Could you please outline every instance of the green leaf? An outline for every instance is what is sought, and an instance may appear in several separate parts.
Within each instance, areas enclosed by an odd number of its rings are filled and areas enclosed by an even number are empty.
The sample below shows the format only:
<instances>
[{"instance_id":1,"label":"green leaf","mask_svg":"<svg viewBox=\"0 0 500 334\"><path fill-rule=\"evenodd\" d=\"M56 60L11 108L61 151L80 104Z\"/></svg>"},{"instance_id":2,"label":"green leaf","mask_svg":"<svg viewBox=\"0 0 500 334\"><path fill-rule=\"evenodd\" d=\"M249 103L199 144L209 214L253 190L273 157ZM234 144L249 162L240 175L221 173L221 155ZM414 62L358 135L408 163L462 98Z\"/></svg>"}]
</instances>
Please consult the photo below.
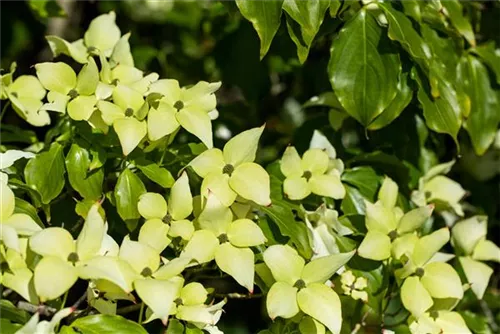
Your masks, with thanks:
<instances>
[{"instance_id":1,"label":"green leaf","mask_svg":"<svg viewBox=\"0 0 500 334\"><path fill-rule=\"evenodd\" d=\"M341 204L341 208L342 212L346 215L353 214L360 214L364 215L365 211L365 206L364 202L365 198L362 195L359 190L351 186L345 185L346 194Z\"/></svg>"},{"instance_id":2,"label":"green leaf","mask_svg":"<svg viewBox=\"0 0 500 334\"><path fill-rule=\"evenodd\" d=\"M397 93L396 97L392 100L388 107L378 116L374 120L368 127L369 130L377 130L383 128L397 118L408 105L411 101L413 96L413 92L408 84L408 74L401 72L397 88Z\"/></svg>"},{"instance_id":3,"label":"green leaf","mask_svg":"<svg viewBox=\"0 0 500 334\"><path fill-rule=\"evenodd\" d=\"M330 6L329 11L330 15L332 18L337 16L338 11L342 5L342 2L339 0L331 0L330 2Z\"/></svg>"},{"instance_id":4,"label":"green leaf","mask_svg":"<svg viewBox=\"0 0 500 334\"><path fill-rule=\"evenodd\" d=\"M404 14L399 11L394 9L389 3L379 3L379 7L383 9L389 24L388 36L391 39L399 42L403 47L417 62L425 67L426 63L431 56L431 52L429 48L422 38L413 27L411 20L407 18Z\"/></svg>"},{"instance_id":5,"label":"green leaf","mask_svg":"<svg viewBox=\"0 0 500 334\"><path fill-rule=\"evenodd\" d=\"M93 315L80 318L75 321L69 326L65 326L64 333L71 334L112 334L116 333L125 334L147 334L147 331L142 326L135 322L126 319L120 316L98 314L100 315Z\"/></svg>"},{"instance_id":6,"label":"green leaf","mask_svg":"<svg viewBox=\"0 0 500 334\"><path fill-rule=\"evenodd\" d=\"M419 85L417 97L422 105L427 126L435 132L448 134L454 139L458 147L457 139L457 135L461 125L461 121L462 113L457 94L450 83L440 76L435 77L436 86L439 87L438 97L434 98L430 88L422 80L418 73L415 77ZM413 72L416 72L415 67Z\"/></svg>"},{"instance_id":7,"label":"green leaf","mask_svg":"<svg viewBox=\"0 0 500 334\"><path fill-rule=\"evenodd\" d=\"M26 214L32 218L36 223L42 227L44 227L44 226L38 215L37 210L28 202L22 199L16 197L15 200L15 208L14 213L19 213Z\"/></svg>"},{"instance_id":8,"label":"green leaf","mask_svg":"<svg viewBox=\"0 0 500 334\"><path fill-rule=\"evenodd\" d=\"M311 44L313 41L323 21L326 11L330 5L330 1L320 0L310 0L306 1L300 0L285 0L283 4L283 10L301 27L297 30L287 16L287 26L290 36L296 45L299 62L304 63L307 58Z\"/></svg>"},{"instance_id":9,"label":"green leaf","mask_svg":"<svg viewBox=\"0 0 500 334\"><path fill-rule=\"evenodd\" d=\"M487 69L481 62L472 55L469 55L462 58L457 69L457 81L464 93L468 96L470 103L470 113L464 125L470 136L473 147L478 155L483 155L494 140L500 118L499 108L500 106L497 96L497 92L492 89Z\"/></svg>"},{"instance_id":10,"label":"green leaf","mask_svg":"<svg viewBox=\"0 0 500 334\"><path fill-rule=\"evenodd\" d=\"M482 59L484 63L486 63L494 73L496 77L497 84L500 84L500 50L495 50L495 46L493 42L491 42L471 49L471 52L475 53Z\"/></svg>"},{"instance_id":11,"label":"green leaf","mask_svg":"<svg viewBox=\"0 0 500 334\"><path fill-rule=\"evenodd\" d=\"M488 324L488 318L483 315L474 313L468 310L458 312L462 316L468 327L473 333L480 334L491 334L493 333Z\"/></svg>"},{"instance_id":12,"label":"green leaf","mask_svg":"<svg viewBox=\"0 0 500 334\"><path fill-rule=\"evenodd\" d=\"M120 175L114 190L117 210L121 218L126 221L126 220L137 219L141 217L137 208L139 197L147 191L143 183L138 176L134 174L131 170L125 169Z\"/></svg>"},{"instance_id":13,"label":"green leaf","mask_svg":"<svg viewBox=\"0 0 500 334\"><path fill-rule=\"evenodd\" d=\"M375 202L376 196L380 186L382 178L375 172L373 168L369 167L363 166L345 170L341 177L342 181L351 185L357 188L363 196L370 200L370 201Z\"/></svg>"},{"instance_id":14,"label":"green leaf","mask_svg":"<svg viewBox=\"0 0 500 334\"><path fill-rule=\"evenodd\" d=\"M33 12L41 21L46 22L48 18L55 17L65 17L66 14L57 1L53 0L30 0L28 2L30 8Z\"/></svg>"},{"instance_id":15,"label":"green leaf","mask_svg":"<svg viewBox=\"0 0 500 334\"><path fill-rule=\"evenodd\" d=\"M184 327L182 323L178 320L176 319L171 319L166 330L166 334L183 334L184 332Z\"/></svg>"},{"instance_id":16,"label":"green leaf","mask_svg":"<svg viewBox=\"0 0 500 334\"><path fill-rule=\"evenodd\" d=\"M300 255L307 259L309 259L312 255L312 251L309 239L308 230L305 224L301 222L295 221L295 218L291 210L283 200L274 200L271 206L269 207L260 206L260 209L274 221L278 227L282 235L290 237L290 240L297 249Z\"/></svg>"},{"instance_id":17,"label":"green leaf","mask_svg":"<svg viewBox=\"0 0 500 334\"><path fill-rule=\"evenodd\" d=\"M21 327L22 329L22 325L20 324L13 323L7 319L1 318L0 321L0 327L2 330L2 334L15 334Z\"/></svg>"},{"instance_id":18,"label":"green leaf","mask_svg":"<svg viewBox=\"0 0 500 334\"><path fill-rule=\"evenodd\" d=\"M366 126L386 109L397 94L398 75L401 70L401 65L398 54L394 52L394 48L388 48L389 39L383 34L383 29L379 26L371 13L363 8L344 26L332 44L330 61L328 67L330 82L339 100L347 112L362 124Z\"/></svg>"},{"instance_id":19,"label":"green leaf","mask_svg":"<svg viewBox=\"0 0 500 334\"><path fill-rule=\"evenodd\" d=\"M469 43L473 48L476 44L474 32L470 23L469 19L464 16L462 4L457 0L447 0L441 2L446 10L451 23L455 28Z\"/></svg>"},{"instance_id":20,"label":"green leaf","mask_svg":"<svg viewBox=\"0 0 500 334\"><path fill-rule=\"evenodd\" d=\"M66 157L66 167L68 174L68 178L71 185L84 199L98 200L102 195L102 186L104 178L104 172L102 168L89 172L91 162L88 151L76 144L72 144L71 148Z\"/></svg>"},{"instance_id":21,"label":"green leaf","mask_svg":"<svg viewBox=\"0 0 500 334\"><path fill-rule=\"evenodd\" d=\"M136 167L141 171L142 171L147 178L165 188L171 188L175 181L175 180L169 171L153 162L145 159L141 159L136 162Z\"/></svg>"},{"instance_id":22,"label":"green leaf","mask_svg":"<svg viewBox=\"0 0 500 334\"><path fill-rule=\"evenodd\" d=\"M421 21L421 12L419 2L418 0L405 0L407 1L402 1L401 3L403 7L403 11L407 16L411 17L415 20L420 23Z\"/></svg>"},{"instance_id":23,"label":"green leaf","mask_svg":"<svg viewBox=\"0 0 500 334\"><path fill-rule=\"evenodd\" d=\"M2 299L1 301L0 299L0 312L2 319L10 320L11 321L17 323L24 324L30 319L30 315L25 311L18 308L12 303L6 299ZM3 327L1 327L3 331Z\"/></svg>"},{"instance_id":24,"label":"green leaf","mask_svg":"<svg viewBox=\"0 0 500 334\"><path fill-rule=\"evenodd\" d=\"M280 25L283 0L269 1L258 1L236 0L236 4L244 18L251 22L259 37L261 42L260 51L260 59L262 59L267 53L274 37Z\"/></svg>"},{"instance_id":25,"label":"green leaf","mask_svg":"<svg viewBox=\"0 0 500 334\"><path fill-rule=\"evenodd\" d=\"M43 204L47 204L57 197L62 190L65 182L64 176L65 172L64 164L63 147L58 143L53 143L50 148L50 150L39 154L28 162L24 171L26 183L32 188L36 190L41 196L41 200Z\"/></svg>"}]
</instances>

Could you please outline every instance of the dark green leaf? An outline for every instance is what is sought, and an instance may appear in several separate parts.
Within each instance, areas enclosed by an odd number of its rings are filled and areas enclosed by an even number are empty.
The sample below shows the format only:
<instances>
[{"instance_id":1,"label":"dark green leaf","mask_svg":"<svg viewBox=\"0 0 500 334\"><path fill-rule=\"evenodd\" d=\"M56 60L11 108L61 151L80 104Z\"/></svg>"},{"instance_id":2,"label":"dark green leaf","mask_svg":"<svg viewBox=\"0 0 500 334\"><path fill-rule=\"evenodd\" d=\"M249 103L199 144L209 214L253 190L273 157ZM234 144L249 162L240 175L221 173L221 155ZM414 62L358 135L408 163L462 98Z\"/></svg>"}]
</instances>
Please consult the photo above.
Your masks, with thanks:
<instances>
[{"instance_id":1,"label":"dark green leaf","mask_svg":"<svg viewBox=\"0 0 500 334\"><path fill-rule=\"evenodd\" d=\"M465 321L468 327L473 333L478 334L492 334L493 332L488 325L488 318L483 315L474 313L468 310L459 312Z\"/></svg>"},{"instance_id":2,"label":"dark green leaf","mask_svg":"<svg viewBox=\"0 0 500 334\"><path fill-rule=\"evenodd\" d=\"M261 206L260 209L276 223L282 235L290 237L290 241L294 244L298 251L304 258L309 259L312 255L312 251L310 243L308 229L302 222L296 221L291 209L287 205L284 201L274 200L270 207Z\"/></svg>"},{"instance_id":3,"label":"dark green leaf","mask_svg":"<svg viewBox=\"0 0 500 334\"><path fill-rule=\"evenodd\" d=\"M351 185L357 188L363 196L373 202L375 201L376 195L381 184L381 177L370 167L365 167L363 166L345 170L342 176L342 181Z\"/></svg>"},{"instance_id":4,"label":"dark green leaf","mask_svg":"<svg viewBox=\"0 0 500 334\"><path fill-rule=\"evenodd\" d=\"M16 197L15 200L15 208L14 213L19 213L26 214L32 218L36 223L42 227L44 227L44 226L38 215L37 210L28 202L22 199Z\"/></svg>"},{"instance_id":5,"label":"dark green leaf","mask_svg":"<svg viewBox=\"0 0 500 334\"><path fill-rule=\"evenodd\" d=\"M48 19L52 17L65 17L66 14L57 1L53 0L30 0L28 2L31 9L36 15L39 19L45 22Z\"/></svg>"},{"instance_id":6,"label":"dark green leaf","mask_svg":"<svg viewBox=\"0 0 500 334\"><path fill-rule=\"evenodd\" d=\"M37 154L35 158L29 160L24 171L26 183L40 194L42 203L47 204L57 197L62 190L65 182L64 176L65 172L64 164L63 147L57 143L53 143L51 146L49 151Z\"/></svg>"},{"instance_id":7,"label":"dark green leaf","mask_svg":"<svg viewBox=\"0 0 500 334\"><path fill-rule=\"evenodd\" d=\"M13 323L7 319L1 318L0 321L0 327L2 334L14 334L23 326L20 324Z\"/></svg>"},{"instance_id":8,"label":"dark green leaf","mask_svg":"<svg viewBox=\"0 0 500 334\"><path fill-rule=\"evenodd\" d=\"M379 6L383 9L389 24L388 34L391 39L399 42L403 47L417 62L425 67L427 62L431 56L431 53L429 48L417 31L413 28L412 23L404 14L399 11L394 9L390 3L379 3Z\"/></svg>"},{"instance_id":9,"label":"dark green leaf","mask_svg":"<svg viewBox=\"0 0 500 334\"><path fill-rule=\"evenodd\" d=\"M470 45L474 47L476 43L475 38L474 32L470 23L469 19L465 17L463 13L463 9L462 5L459 0L447 0L441 2L444 7L451 22L451 23L460 34L468 41Z\"/></svg>"},{"instance_id":10,"label":"dark green leaf","mask_svg":"<svg viewBox=\"0 0 500 334\"><path fill-rule=\"evenodd\" d=\"M99 315L93 315L80 318L75 321L69 326L65 326L67 328L65 333L72 334L113 334L117 333L124 334L147 334L147 331L142 326L135 322L126 319L120 316L105 315L101 314Z\"/></svg>"},{"instance_id":11,"label":"dark green leaf","mask_svg":"<svg viewBox=\"0 0 500 334\"><path fill-rule=\"evenodd\" d=\"M365 206L364 202L365 198L361 194L356 188L344 184L346 190L346 194L341 204L341 210L345 215L356 214L364 215L365 211Z\"/></svg>"},{"instance_id":12,"label":"dark green leaf","mask_svg":"<svg viewBox=\"0 0 500 334\"><path fill-rule=\"evenodd\" d=\"M317 96L311 97L308 101L304 103L303 107L305 108L312 107L328 107L339 110L344 111L344 110L334 92L326 92Z\"/></svg>"},{"instance_id":13,"label":"dark green leaf","mask_svg":"<svg viewBox=\"0 0 500 334\"><path fill-rule=\"evenodd\" d=\"M260 58L262 59L267 53L274 37L280 25L283 0L269 1L259 1L237 0L235 1L242 15L251 22L259 37L261 42L260 51Z\"/></svg>"},{"instance_id":14,"label":"dark green leaf","mask_svg":"<svg viewBox=\"0 0 500 334\"><path fill-rule=\"evenodd\" d=\"M283 4L283 10L299 25L300 29L295 29L293 23L287 18L287 25L288 31L297 48L298 59L303 64L307 58L311 44L319 29L323 21L326 11L330 5L330 0L310 0L306 1L300 0L285 0Z\"/></svg>"},{"instance_id":15,"label":"dark green leaf","mask_svg":"<svg viewBox=\"0 0 500 334\"><path fill-rule=\"evenodd\" d=\"M406 0L401 2L402 6L403 6L403 10L406 15L411 17L418 22L422 21L421 20L421 12L419 2L418 0Z\"/></svg>"},{"instance_id":16,"label":"dark green leaf","mask_svg":"<svg viewBox=\"0 0 500 334\"><path fill-rule=\"evenodd\" d=\"M183 334L184 332L184 327L182 323L179 320L175 319L171 319L169 322L166 332L166 334Z\"/></svg>"},{"instance_id":17,"label":"dark green leaf","mask_svg":"<svg viewBox=\"0 0 500 334\"><path fill-rule=\"evenodd\" d=\"M136 162L136 167L141 171L142 171L147 178L165 188L170 188L174 184L175 180L169 171L153 162L145 159L141 159Z\"/></svg>"},{"instance_id":18,"label":"dark green leaf","mask_svg":"<svg viewBox=\"0 0 500 334\"><path fill-rule=\"evenodd\" d=\"M143 183L138 176L134 174L131 170L125 169L119 176L114 192L117 210L121 218L126 221L128 220L141 218L137 208L138 198L147 191Z\"/></svg>"},{"instance_id":19,"label":"dark green leaf","mask_svg":"<svg viewBox=\"0 0 500 334\"><path fill-rule=\"evenodd\" d=\"M494 43L491 42L477 47L470 50L474 53L480 56L482 60L486 63L495 74L497 84L500 84L500 50L495 50Z\"/></svg>"},{"instance_id":20,"label":"dark green leaf","mask_svg":"<svg viewBox=\"0 0 500 334\"><path fill-rule=\"evenodd\" d=\"M0 312L2 319L6 319L19 324L24 324L30 319L30 315L25 311L18 308L11 302L3 298L0 302ZM3 328L1 327L3 334Z\"/></svg>"},{"instance_id":21,"label":"dark green leaf","mask_svg":"<svg viewBox=\"0 0 500 334\"><path fill-rule=\"evenodd\" d=\"M98 200L102 195L102 186L104 178L104 172L102 168L89 173L91 162L88 151L77 144L72 144L71 148L66 157L66 167L68 174L68 178L71 185L84 199Z\"/></svg>"},{"instance_id":22,"label":"dark green leaf","mask_svg":"<svg viewBox=\"0 0 500 334\"><path fill-rule=\"evenodd\" d=\"M470 113L465 122L464 126L470 135L471 141L475 151L478 155L483 155L494 140L500 120L499 103L497 96L497 92L492 89L487 69L481 62L472 55L468 55L463 57L459 64L457 72L457 82L460 86L463 92L468 96L470 103Z\"/></svg>"},{"instance_id":23,"label":"dark green leaf","mask_svg":"<svg viewBox=\"0 0 500 334\"><path fill-rule=\"evenodd\" d=\"M330 6L329 11L331 18L336 17L338 11L342 5L342 2L339 0L331 0L330 2Z\"/></svg>"},{"instance_id":24,"label":"dark green leaf","mask_svg":"<svg viewBox=\"0 0 500 334\"><path fill-rule=\"evenodd\" d=\"M408 84L408 74L401 72L397 88L397 94L386 109L378 116L375 119L368 127L369 130L377 130L382 128L389 124L398 117L401 113L408 105L411 101L413 96L413 92Z\"/></svg>"},{"instance_id":25,"label":"dark green leaf","mask_svg":"<svg viewBox=\"0 0 500 334\"><path fill-rule=\"evenodd\" d=\"M456 138L461 125L462 111L456 92L450 83L438 74L439 75L434 77L435 83L439 90L438 92L431 92L431 88L426 85L422 80L419 75L416 76L419 87L417 96L422 106L427 126L434 131L441 133L449 134L456 142L457 138ZM438 95L435 99L432 95Z\"/></svg>"},{"instance_id":26,"label":"dark green leaf","mask_svg":"<svg viewBox=\"0 0 500 334\"><path fill-rule=\"evenodd\" d=\"M389 176L397 182L400 186L408 183L409 179L409 168L400 160L396 156L387 154L383 152L377 151L372 153L362 154L357 156L348 162L352 165L369 165L373 168L378 169Z\"/></svg>"},{"instance_id":27,"label":"dark green leaf","mask_svg":"<svg viewBox=\"0 0 500 334\"><path fill-rule=\"evenodd\" d=\"M35 132L31 130L22 129L14 125L6 124L2 122L0 128L2 136L2 142L3 144L15 142L20 143L33 144L39 141Z\"/></svg>"},{"instance_id":28,"label":"dark green leaf","mask_svg":"<svg viewBox=\"0 0 500 334\"><path fill-rule=\"evenodd\" d=\"M366 126L387 108L396 95L397 91L398 75L401 70L401 65L398 54L394 52L394 48L388 48L388 38L383 34L383 30L377 23L371 12L363 8L343 27L338 36L332 43L331 54L328 70L330 81L336 95L347 113Z\"/></svg>"}]
</instances>

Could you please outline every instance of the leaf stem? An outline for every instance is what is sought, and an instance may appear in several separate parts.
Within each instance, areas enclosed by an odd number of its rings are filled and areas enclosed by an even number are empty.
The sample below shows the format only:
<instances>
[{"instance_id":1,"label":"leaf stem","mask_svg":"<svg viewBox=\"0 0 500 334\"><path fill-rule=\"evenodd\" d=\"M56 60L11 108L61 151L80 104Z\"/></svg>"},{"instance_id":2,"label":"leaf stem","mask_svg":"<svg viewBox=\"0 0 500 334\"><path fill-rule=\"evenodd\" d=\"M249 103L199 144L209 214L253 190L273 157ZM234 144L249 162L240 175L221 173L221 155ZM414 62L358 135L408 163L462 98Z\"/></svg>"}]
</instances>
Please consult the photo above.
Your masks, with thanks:
<instances>
[{"instance_id":1,"label":"leaf stem","mask_svg":"<svg viewBox=\"0 0 500 334\"><path fill-rule=\"evenodd\" d=\"M0 115L0 122L1 122L7 109L11 104L10 100L8 100L3 107L1 112Z\"/></svg>"},{"instance_id":2,"label":"leaf stem","mask_svg":"<svg viewBox=\"0 0 500 334\"><path fill-rule=\"evenodd\" d=\"M69 290L68 290L64 293L63 298L63 299L59 308L59 310L62 310L64 307L67 301Z\"/></svg>"},{"instance_id":3,"label":"leaf stem","mask_svg":"<svg viewBox=\"0 0 500 334\"><path fill-rule=\"evenodd\" d=\"M144 311L144 302L141 302L141 304L139 314L138 322L141 326L143 317Z\"/></svg>"}]
</instances>

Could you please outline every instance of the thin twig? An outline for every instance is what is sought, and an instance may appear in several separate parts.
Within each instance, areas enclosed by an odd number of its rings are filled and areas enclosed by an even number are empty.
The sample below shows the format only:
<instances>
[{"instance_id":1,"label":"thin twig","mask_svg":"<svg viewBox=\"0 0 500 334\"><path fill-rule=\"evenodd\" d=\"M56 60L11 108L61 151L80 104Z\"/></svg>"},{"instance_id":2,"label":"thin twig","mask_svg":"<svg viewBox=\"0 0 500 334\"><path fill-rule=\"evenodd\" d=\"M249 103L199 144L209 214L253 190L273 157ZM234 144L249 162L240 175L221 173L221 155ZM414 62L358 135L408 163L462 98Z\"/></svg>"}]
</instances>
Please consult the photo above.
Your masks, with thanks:
<instances>
[{"instance_id":1,"label":"thin twig","mask_svg":"<svg viewBox=\"0 0 500 334\"><path fill-rule=\"evenodd\" d=\"M45 305L36 305L23 301L19 301L17 305L18 308L22 310L26 311L30 313L34 313L38 312L40 315L49 316L56 313L58 311L56 308Z\"/></svg>"},{"instance_id":2,"label":"thin twig","mask_svg":"<svg viewBox=\"0 0 500 334\"><path fill-rule=\"evenodd\" d=\"M497 332L499 328L498 324L496 322L493 314L487 303L483 300L481 300L480 303L480 305L482 309L485 314L489 324L493 332Z\"/></svg>"},{"instance_id":3,"label":"thin twig","mask_svg":"<svg viewBox=\"0 0 500 334\"><path fill-rule=\"evenodd\" d=\"M139 310L141 308L141 304L133 304L135 305L131 305L123 307L117 310L117 314L125 314Z\"/></svg>"},{"instance_id":4,"label":"thin twig","mask_svg":"<svg viewBox=\"0 0 500 334\"><path fill-rule=\"evenodd\" d=\"M214 294L214 296L219 298L238 299L253 299L262 298L263 296L264 295L260 293L258 294L248 294L232 293L224 294L218 293L220 294Z\"/></svg>"}]
</instances>

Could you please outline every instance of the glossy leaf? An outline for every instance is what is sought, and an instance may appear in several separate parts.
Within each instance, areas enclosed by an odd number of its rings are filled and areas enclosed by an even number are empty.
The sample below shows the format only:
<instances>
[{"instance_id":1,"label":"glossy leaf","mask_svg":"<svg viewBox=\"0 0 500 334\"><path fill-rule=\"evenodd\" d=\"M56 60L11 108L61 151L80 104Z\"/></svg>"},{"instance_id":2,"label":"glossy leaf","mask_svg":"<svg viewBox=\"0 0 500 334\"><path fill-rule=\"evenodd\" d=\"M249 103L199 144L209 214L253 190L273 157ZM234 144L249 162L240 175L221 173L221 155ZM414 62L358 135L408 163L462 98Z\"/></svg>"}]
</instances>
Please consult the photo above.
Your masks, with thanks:
<instances>
[{"instance_id":1,"label":"glossy leaf","mask_svg":"<svg viewBox=\"0 0 500 334\"><path fill-rule=\"evenodd\" d=\"M487 69L480 61L473 56L469 55L463 57L460 62L457 71L457 81L468 98L470 103L470 113L465 122L464 126L468 133L475 151L479 155L483 155L494 140L500 119L500 113L498 112L500 105L497 92L492 89Z\"/></svg>"},{"instance_id":2,"label":"glossy leaf","mask_svg":"<svg viewBox=\"0 0 500 334\"><path fill-rule=\"evenodd\" d=\"M71 185L84 199L97 200L102 196L102 186L104 178L104 173L103 169L99 169L93 172L89 172L90 164L91 162L88 151L77 144L73 144L66 157L66 168L68 172L68 178Z\"/></svg>"},{"instance_id":3,"label":"glossy leaf","mask_svg":"<svg viewBox=\"0 0 500 334\"><path fill-rule=\"evenodd\" d=\"M29 186L37 191L41 196L42 203L47 204L57 197L64 187L64 176L65 172L63 150L63 146L57 143L53 143L50 148L50 150L39 154L28 162L24 171L26 182Z\"/></svg>"},{"instance_id":4,"label":"glossy leaf","mask_svg":"<svg viewBox=\"0 0 500 334\"><path fill-rule=\"evenodd\" d=\"M120 216L124 220L135 219L140 218L140 215L137 206L140 196L146 192L144 185L138 176L128 169L125 169L120 175L114 190L114 194L116 201L117 210Z\"/></svg>"},{"instance_id":5,"label":"glossy leaf","mask_svg":"<svg viewBox=\"0 0 500 334\"><path fill-rule=\"evenodd\" d=\"M274 37L280 25L283 0L271 1L256 1L238 0L235 2L244 18L250 21L259 36L261 45L260 48L260 59L262 59L267 53Z\"/></svg>"},{"instance_id":6,"label":"glossy leaf","mask_svg":"<svg viewBox=\"0 0 500 334\"><path fill-rule=\"evenodd\" d=\"M290 22L288 17L287 20L287 26L290 36L296 45L299 62L304 63L307 58L311 44L313 41L323 21L326 11L330 5L330 1L318 0L303 1L299 0L285 0L283 3L283 9L300 27L300 29L294 29L293 26L294 22Z\"/></svg>"},{"instance_id":7,"label":"glossy leaf","mask_svg":"<svg viewBox=\"0 0 500 334\"><path fill-rule=\"evenodd\" d=\"M171 188L175 181L173 177L170 172L165 168L161 167L157 164L151 161L144 159L136 161L136 165L139 170L144 173L145 176L152 181L158 184L164 188Z\"/></svg>"},{"instance_id":8,"label":"glossy leaf","mask_svg":"<svg viewBox=\"0 0 500 334\"><path fill-rule=\"evenodd\" d=\"M383 36L383 30L377 23L372 13L362 8L344 27L332 44L330 61L328 67L330 82L339 100L347 113L366 126L387 108L396 95L397 91L398 75L401 70L401 66L398 55L390 51L387 47L387 38Z\"/></svg>"},{"instance_id":9,"label":"glossy leaf","mask_svg":"<svg viewBox=\"0 0 500 334\"><path fill-rule=\"evenodd\" d=\"M260 207L262 211L268 215L278 227L281 233L286 236L290 237L291 242L297 247L298 252L307 259L312 256L312 249L309 241L308 230L305 224L296 221L291 210L285 204L280 201L273 201L273 204L269 207Z\"/></svg>"},{"instance_id":10,"label":"glossy leaf","mask_svg":"<svg viewBox=\"0 0 500 334\"><path fill-rule=\"evenodd\" d=\"M105 315L102 314L98 315L92 315L77 319L69 325L70 330L65 333L91 333L110 334L114 333L133 334L147 334L147 331L140 325L135 322L126 319L120 316L112 315Z\"/></svg>"}]
</instances>

